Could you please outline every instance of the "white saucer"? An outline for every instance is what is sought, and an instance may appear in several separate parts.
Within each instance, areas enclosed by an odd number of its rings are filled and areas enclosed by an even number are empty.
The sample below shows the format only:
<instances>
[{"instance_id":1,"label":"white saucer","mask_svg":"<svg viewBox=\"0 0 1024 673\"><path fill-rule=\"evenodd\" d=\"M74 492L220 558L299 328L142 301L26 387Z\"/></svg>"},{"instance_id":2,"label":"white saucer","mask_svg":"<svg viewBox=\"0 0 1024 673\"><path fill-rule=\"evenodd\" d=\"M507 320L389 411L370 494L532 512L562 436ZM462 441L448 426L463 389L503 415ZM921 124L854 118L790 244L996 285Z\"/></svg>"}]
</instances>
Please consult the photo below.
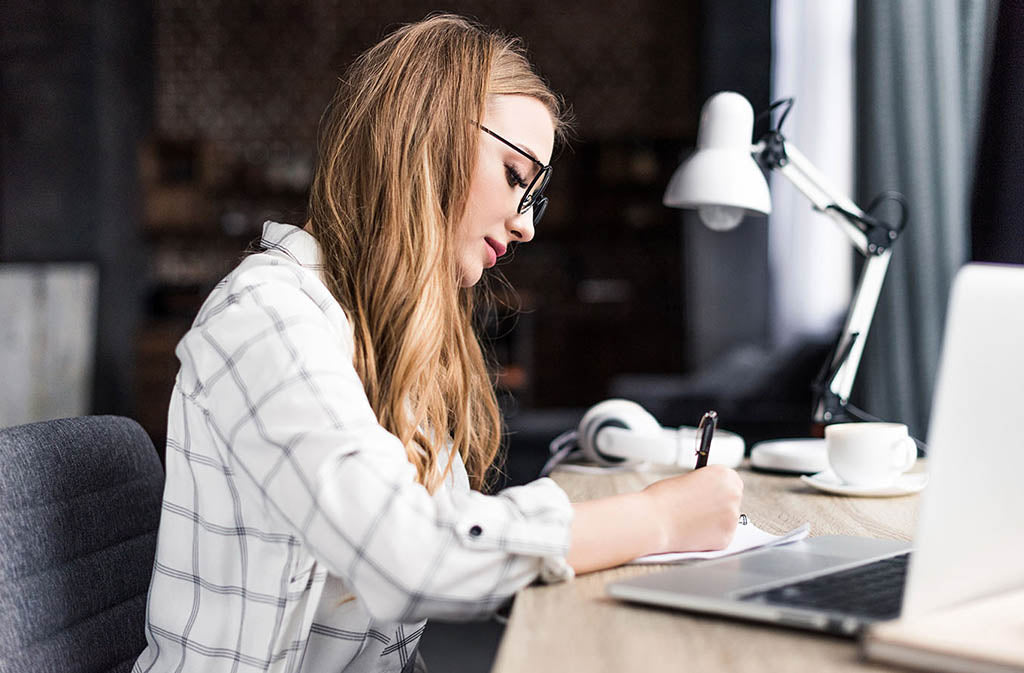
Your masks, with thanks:
<instances>
[{"instance_id":1,"label":"white saucer","mask_svg":"<svg viewBox=\"0 0 1024 673\"><path fill-rule=\"evenodd\" d=\"M821 491L838 495L865 497L885 497L902 496L917 493L924 489L928 482L928 474L923 472L902 474L894 483L885 486L871 487L856 486L847 484L840 480L832 470L829 469L810 476L800 476L803 482Z\"/></svg>"},{"instance_id":2,"label":"white saucer","mask_svg":"<svg viewBox=\"0 0 1024 673\"><path fill-rule=\"evenodd\" d=\"M778 439L758 442L751 448L751 467L779 472L808 475L828 470L829 464L824 439L812 438L798 438L794 439Z\"/></svg>"}]
</instances>

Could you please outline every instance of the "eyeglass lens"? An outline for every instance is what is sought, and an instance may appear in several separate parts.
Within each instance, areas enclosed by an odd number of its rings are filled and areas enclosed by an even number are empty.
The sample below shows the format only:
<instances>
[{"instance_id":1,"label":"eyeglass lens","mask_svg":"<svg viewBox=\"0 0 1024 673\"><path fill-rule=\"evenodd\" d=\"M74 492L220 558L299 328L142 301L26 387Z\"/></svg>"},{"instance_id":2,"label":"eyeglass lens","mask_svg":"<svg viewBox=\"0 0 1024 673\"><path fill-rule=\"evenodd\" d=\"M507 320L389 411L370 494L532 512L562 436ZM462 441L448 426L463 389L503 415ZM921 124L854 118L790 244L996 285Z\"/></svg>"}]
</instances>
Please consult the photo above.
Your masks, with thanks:
<instances>
[{"instance_id":1,"label":"eyeglass lens","mask_svg":"<svg viewBox=\"0 0 1024 673\"><path fill-rule=\"evenodd\" d=\"M534 203L532 207L533 209L533 223L535 227L543 216L548 204L548 198L545 196L539 196Z\"/></svg>"},{"instance_id":2,"label":"eyeglass lens","mask_svg":"<svg viewBox=\"0 0 1024 673\"><path fill-rule=\"evenodd\" d=\"M546 166L537 174L531 182L519 205L518 212L523 213L528 208L533 207L533 221L535 225L538 222L543 214L547 204L547 199L543 193L550 179L551 170L551 166Z\"/></svg>"}]
</instances>

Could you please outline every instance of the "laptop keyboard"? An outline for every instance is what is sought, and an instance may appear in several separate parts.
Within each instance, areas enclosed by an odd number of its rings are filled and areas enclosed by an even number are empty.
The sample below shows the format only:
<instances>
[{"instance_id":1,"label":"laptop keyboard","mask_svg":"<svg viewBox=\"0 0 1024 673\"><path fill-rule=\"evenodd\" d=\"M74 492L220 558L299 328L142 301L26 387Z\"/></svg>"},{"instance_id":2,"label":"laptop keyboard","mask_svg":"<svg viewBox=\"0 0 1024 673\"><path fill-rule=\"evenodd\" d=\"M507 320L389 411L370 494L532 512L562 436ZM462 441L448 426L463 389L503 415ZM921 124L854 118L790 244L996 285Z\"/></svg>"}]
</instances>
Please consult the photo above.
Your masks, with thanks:
<instances>
[{"instance_id":1,"label":"laptop keyboard","mask_svg":"<svg viewBox=\"0 0 1024 673\"><path fill-rule=\"evenodd\" d=\"M827 575L741 596L742 600L835 612L880 620L892 619L899 616L910 553L900 555Z\"/></svg>"}]
</instances>

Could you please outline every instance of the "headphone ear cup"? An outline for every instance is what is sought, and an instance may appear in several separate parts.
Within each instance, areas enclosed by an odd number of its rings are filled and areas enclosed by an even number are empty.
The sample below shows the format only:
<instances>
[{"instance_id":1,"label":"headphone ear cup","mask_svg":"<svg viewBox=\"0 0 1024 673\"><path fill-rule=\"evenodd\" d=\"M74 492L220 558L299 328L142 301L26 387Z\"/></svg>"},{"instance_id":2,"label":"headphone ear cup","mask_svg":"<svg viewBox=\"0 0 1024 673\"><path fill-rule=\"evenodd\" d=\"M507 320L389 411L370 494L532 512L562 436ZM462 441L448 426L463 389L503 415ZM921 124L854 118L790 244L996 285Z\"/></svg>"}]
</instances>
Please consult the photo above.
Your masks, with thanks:
<instances>
[{"instance_id":1,"label":"headphone ear cup","mask_svg":"<svg viewBox=\"0 0 1024 673\"><path fill-rule=\"evenodd\" d=\"M660 437L662 430L657 420L637 403L622 399L611 399L602 402L589 409L582 418L578 427L578 443L583 454L588 460L604 465L619 464L633 459L627 456L614 455L601 451L598 444L598 436L602 429L611 427L626 429L640 436Z\"/></svg>"}]
</instances>

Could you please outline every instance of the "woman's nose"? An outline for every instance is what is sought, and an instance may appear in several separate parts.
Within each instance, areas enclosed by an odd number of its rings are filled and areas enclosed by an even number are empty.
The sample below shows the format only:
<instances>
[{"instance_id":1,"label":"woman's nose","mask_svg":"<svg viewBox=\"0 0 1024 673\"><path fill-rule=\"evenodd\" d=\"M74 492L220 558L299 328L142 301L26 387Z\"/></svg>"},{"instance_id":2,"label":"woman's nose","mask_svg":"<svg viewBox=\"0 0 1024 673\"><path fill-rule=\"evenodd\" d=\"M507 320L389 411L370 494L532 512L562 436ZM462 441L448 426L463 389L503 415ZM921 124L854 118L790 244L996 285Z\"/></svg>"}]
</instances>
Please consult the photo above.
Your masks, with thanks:
<instances>
[{"instance_id":1,"label":"woman's nose","mask_svg":"<svg viewBox=\"0 0 1024 673\"><path fill-rule=\"evenodd\" d=\"M533 209L529 208L522 213L515 215L510 221L508 227L511 238L515 241L525 243L533 239L535 232L533 221Z\"/></svg>"}]
</instances>

